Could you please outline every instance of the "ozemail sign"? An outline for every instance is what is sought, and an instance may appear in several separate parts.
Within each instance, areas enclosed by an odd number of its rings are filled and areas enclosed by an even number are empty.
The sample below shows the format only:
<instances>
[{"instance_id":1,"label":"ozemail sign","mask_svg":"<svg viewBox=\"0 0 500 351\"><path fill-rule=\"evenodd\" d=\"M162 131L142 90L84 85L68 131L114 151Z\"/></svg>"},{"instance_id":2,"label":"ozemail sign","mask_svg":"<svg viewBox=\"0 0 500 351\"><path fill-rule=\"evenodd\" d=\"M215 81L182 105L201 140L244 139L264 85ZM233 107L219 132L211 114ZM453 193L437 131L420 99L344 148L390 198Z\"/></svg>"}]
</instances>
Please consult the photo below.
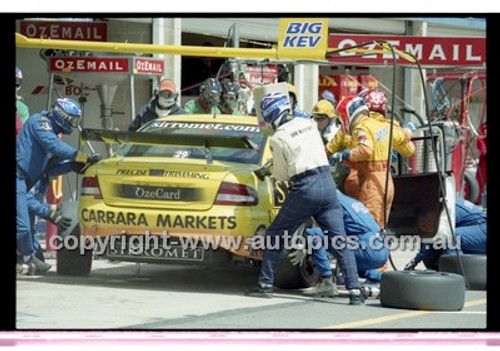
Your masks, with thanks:
<instances>
[{"instance_id":1,"label":"ozemail sign","mask_svg":"<svg viewBox=\"0 0 500 351\"><path fill-rule=\"evenodd\" d=\"M164 70L164 61L160 60L144 58L134 58L133 74L163 74Z\"/></svg>"},{"instance_id":2,"label":"ozemail sign","mask_svg":"<svg viewBox=\"0 0 500 351\"><path fill-rule=\"evenodd\" d=\"M129 58L90 58L68 57L52 57L50 61L50 71L67 73L72 72L108 72L129 73Z\"/></svg>"},{"instance_id":3,"label":"ozemail sign","mask_svg":"<svg viewBox=\"0 0 500 351\"><path fill-rule=\"evenodd\" d=\"M44 38L68 40L104 41L107 41L107 24L100 22L70 22L48 21L21 21L20 26L21 33L29 38Z\"/></svg>"},{"instance_id":4,"label":"ozemail sign","mask_svg":"<svg viewBox=\"0 0 500 351\"><path fill-rule=\"evenodd\" d=\"M442 37L391 36L370 35L338 34L330 34L328 43L329 49L343 49L369 42L378 41L387 41L396 49L408 52L414 55L419 61L422 66L432 67L437 66L485 66L486 62L486 38ZM361 56L346 52L339 52L334 56L338 56L328 60L341 63L362 64L391 64L393 59L392 53L385 53L369 54ZM373 43L368 45L363 46L362 49L382 49L382 47ZM396 55L398 64L412 64L407 60Z\"/></svg>"}]
</instances>

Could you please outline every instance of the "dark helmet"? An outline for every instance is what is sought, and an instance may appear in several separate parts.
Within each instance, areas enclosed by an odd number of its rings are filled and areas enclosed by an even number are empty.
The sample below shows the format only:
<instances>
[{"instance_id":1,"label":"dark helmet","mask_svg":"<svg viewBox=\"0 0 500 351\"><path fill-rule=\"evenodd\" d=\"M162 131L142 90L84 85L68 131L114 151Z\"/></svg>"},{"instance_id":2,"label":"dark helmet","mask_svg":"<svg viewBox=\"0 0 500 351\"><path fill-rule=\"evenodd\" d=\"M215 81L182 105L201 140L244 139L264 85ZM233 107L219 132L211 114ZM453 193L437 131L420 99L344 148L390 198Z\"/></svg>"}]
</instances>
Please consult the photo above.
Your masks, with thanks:
<instances>
[{"instance_id":1,"label":"dark helmet","mask_svg":"<svg viewBox=\"0 0 500 351\"><path fill-rule=\"evenodd\" d=\"M216 106L219 104L222 87L218 80L213 78L209 78L202 82L200 89L200 98L207 106L211 107Z\"/></svg>"},{"instance_id":2,"label":"dark helmet","mask_svg":"<svg viewBox=\"0 0 500 351\"><path fill-rule=\"evenodd\" d=\"M221 105L223 111L233 110L237 108L239 95L239 86L228 79L224 79L222 82Z\"/></svg>"}]
</instances>

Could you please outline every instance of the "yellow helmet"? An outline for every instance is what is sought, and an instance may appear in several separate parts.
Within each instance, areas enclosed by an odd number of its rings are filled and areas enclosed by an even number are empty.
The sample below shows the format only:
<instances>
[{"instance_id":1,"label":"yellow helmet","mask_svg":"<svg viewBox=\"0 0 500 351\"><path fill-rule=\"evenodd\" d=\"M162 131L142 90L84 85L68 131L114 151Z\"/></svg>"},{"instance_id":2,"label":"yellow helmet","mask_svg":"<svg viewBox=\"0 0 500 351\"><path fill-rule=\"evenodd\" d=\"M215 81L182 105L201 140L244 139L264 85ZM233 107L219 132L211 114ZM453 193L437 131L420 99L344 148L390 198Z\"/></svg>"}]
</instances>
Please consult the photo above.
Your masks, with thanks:
<instances>
[{"instance_id":1,"label":"yellow helmet","mask_svg":"<svg viewBox=\"0 0 500 351\"><path fill-rule=\"evenodd\" d=\"M329 117L327 118L333 119L335 116L335 109L332 103L329 101L325 99L320 99L315 105L312 110L312 114L325 115Z\"/></svg>"},{"instance_id":2,"label":"yellow helmet","mask_svg":"<svg viewBox=\"0 0 500 351\"><path fill-rule=\"evenodd\" d=\"M293 94L294 96L295 101L297 101L297 93L296 89L293 84L288 83L288 89L289 93Z\"/></svg>"}]
</instances>

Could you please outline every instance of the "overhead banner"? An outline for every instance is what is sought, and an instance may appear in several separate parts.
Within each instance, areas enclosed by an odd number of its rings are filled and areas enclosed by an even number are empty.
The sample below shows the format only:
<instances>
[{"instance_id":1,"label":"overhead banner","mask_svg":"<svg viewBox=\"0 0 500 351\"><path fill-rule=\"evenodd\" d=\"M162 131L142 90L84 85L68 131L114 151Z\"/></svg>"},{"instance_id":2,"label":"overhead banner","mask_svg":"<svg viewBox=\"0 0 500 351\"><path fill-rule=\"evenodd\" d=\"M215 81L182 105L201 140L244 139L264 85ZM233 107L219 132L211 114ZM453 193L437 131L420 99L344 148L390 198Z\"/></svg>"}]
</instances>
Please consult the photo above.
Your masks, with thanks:
<instances>
[{"instance_id":1,"label":"overhead banner","mask_svg":"<svg viewBox=\"0 0 500 351\"><path fill-rule=\"evenodd\" d=\"M306 59L313 59L324 60L326 51L328 47L328 18L280 18L278 41L278 56L281 60L283 58Z\"/></svg>"},{"instance_id":2,"label":"overhead banner","mask_svg":"<svg viewBox=\"0 0 500 351\"><path fill-rule=\"evenodd\" d=\"M486 38L442 37L391 36L371 35L339 34L330 34L328 42L329 50L347 48L365 43L372 43L361 48L366 49L382 49L373 41L384 41L388 42L396 49L407 52L414 55L423 67L455 66L484 67L486 64ZM362 55L345 52L338 52L334 58L330 58L329 61L341 63L358 64L381 64L379 65L391 64L393 59L392 53L378 53ZM414 64L401 57L397 56L397 64Z\"/></svg>"},{"instance_id":3,"label":"overhead banner","mask_svg":"<svg viewBox=\"0 0 500 351\"><path fill-rule=\"evenodd\" d=\"M21 21L20 26L21 35L22 34L29 38L39 38L65 40L75 40L98 41L107 41L107 24L102 22L70 22L48 21Z\"/></svg>"}]
</instances>

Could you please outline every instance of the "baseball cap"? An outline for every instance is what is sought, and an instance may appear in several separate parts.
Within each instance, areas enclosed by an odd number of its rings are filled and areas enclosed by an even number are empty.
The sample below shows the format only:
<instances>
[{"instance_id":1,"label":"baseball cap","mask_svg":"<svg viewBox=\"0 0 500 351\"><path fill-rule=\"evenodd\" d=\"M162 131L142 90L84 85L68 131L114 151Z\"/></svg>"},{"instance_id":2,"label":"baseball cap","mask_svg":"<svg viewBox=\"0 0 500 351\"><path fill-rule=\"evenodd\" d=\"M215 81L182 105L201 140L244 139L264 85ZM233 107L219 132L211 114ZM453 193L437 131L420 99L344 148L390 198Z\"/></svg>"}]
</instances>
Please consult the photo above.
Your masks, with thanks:
<instances>
[{"instance_id":1,"label":"baseball cap","mask_svg":"<svg viewBox=\"0 0 500 351\"><path fill-rule=\"evenodd\" d=\"M159 88L160 92L166 91L175 92L176 90L176 86L174 81L169 79L163 79L160 83L160 84Z\"/></svg>"}]
</instances>

